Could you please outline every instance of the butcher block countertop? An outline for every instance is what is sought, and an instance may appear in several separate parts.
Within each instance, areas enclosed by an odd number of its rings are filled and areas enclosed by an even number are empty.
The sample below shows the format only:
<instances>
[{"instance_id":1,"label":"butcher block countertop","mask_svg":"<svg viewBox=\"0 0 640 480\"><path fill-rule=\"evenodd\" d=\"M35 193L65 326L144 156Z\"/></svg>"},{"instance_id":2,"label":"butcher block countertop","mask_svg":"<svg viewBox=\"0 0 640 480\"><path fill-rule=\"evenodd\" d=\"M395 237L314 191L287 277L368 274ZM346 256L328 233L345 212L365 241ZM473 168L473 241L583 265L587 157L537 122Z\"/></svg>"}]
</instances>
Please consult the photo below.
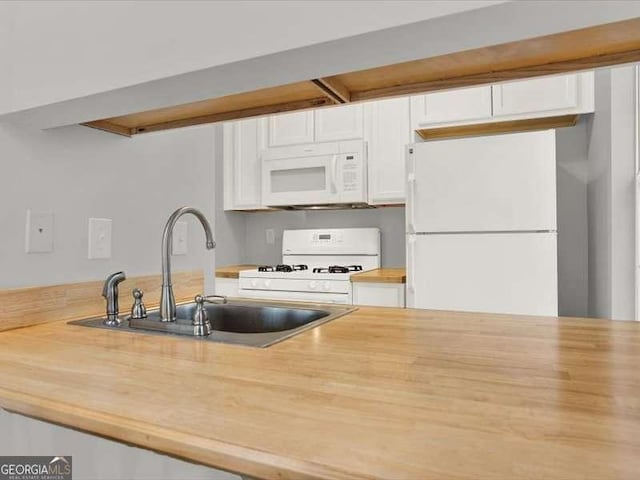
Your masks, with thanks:
<instances>
[{"instance_id":1,"label":"butcher block countertop","mask_svg":"<svg viewBox=\"0 0 640 480\"><path fill-rule=\"evenodd\" d=\"M215 276L221 278L239 278L240 271L244 270L248 270L257 268L257 265L245 264L241 264L237 265L231 265L223 266L216 268L215 272Z\"/></svg>"},{"instance_id":2,"label":"butcher block countertop","mask_svg":"<svg viewBox=\"0 0 640 480\"><path fill-rule=\"evenodd\" d=\"M354 282L383 283L406 283L406 272L405 268L380 268L351 275L350 280Z\"/></svg>"},{"instance_id":3,"label":"butcher block countertop","mask_svg":"<svg viewBox=\"0 0 640 480\"><path fill-rule=\"evenodd\" d=\"M261 478L386 479L640 479L640 323L460 313L365 307L264 350L177 338L94 329L57 322L0 332L0 404L3 408L217 467Z\"/></svg>"}]
</instances>

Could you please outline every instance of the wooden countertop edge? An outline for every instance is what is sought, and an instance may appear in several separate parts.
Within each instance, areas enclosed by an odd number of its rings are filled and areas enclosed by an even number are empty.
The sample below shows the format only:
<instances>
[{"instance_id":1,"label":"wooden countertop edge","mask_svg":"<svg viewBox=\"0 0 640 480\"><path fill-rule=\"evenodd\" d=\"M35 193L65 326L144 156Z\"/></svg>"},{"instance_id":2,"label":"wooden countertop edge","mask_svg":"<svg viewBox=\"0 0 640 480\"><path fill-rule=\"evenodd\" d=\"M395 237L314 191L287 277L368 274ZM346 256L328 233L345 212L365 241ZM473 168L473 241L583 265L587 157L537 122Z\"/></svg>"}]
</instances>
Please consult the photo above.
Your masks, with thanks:
<instances>
[{"instance_id":1,"label":"wooden countertop edge","mask_svg":"<svg viewBox=\"0 0 640 480\"><path fill-rule=\"evenodd\" d=\"M355 274L350 277L352 282L363 283L391 283L402 284L406 283L406 271L402 268L380 268Z\"/></svg>"},{"instance_id":2,"label":"wooden countertop edge","mask_svg":"<svg viewBox=\"0 0 640 480\"><path fill-rule=\"evenodd\" d=\"M38 397L0 388L0 406L8 411L128 444L226 471L250 476L257 479L281 479L292 478L304 480L335 479L372 479L353 472L348 472L315 463L282 457L213 439L193 435L143 422L135 421L127 418L125 422L117 416L97 413L82 407L52 401Z\"/></svg>"},{"instance_id":3,"label":"wooden countertop edge","mask_svg":"<svg viewBox=\"0 0 640 480\"><path fill-rule=\"evenodd\" d=\"M255 269L258 265L248 264L240 264L236 265L232 265L224 266L216 268L215 273L216 278L228 278L235 279L239 278L239 272L243 270Z\"/></svg>"}]
</instances>

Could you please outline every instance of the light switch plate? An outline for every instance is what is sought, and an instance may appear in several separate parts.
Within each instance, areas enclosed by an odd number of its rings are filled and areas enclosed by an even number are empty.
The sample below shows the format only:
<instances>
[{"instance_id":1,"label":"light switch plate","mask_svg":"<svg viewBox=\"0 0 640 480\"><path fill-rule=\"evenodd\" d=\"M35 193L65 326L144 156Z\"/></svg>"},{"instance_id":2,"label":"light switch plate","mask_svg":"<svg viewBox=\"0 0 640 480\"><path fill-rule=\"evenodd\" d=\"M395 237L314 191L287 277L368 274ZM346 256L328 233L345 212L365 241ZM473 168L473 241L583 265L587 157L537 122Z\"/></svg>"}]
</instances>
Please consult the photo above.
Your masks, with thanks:
<instances>
[{"instance_id":1,"label":"light switch plate","mask_svg":"<svg viewBox=\"0 0 640 480\"><path fill-rule=\"evenodd\" d=\"M275 242L275 230L272 228L270 228L265 230L266 242L268 244L274 244Z\"/></svg>"},{"instance_id":2,"label":"light switch plate","mask_svg":"<svg viewBox=\"0 0 640 480\"><path fill-rule=\"evenodd\" d=\"M172 255L183 255L187 254L188 250L188 245L187 241L188 237L188 227L187 222L183 221L177 221L174 226L172 240Z\"/></svg>"},{"instance_id":3,"label":"light switch plate","mask_svg":"<svg viewBox=\"0 0 640 480\"><path fill-rule=\"evenodd\" d=\"M41 212L33 211L29 209L26 216L26 225L25 248L26 253L48 253L53 252L53 233L54 217L53 213L47 212Z\"/></svg>"},{"instance_id":4,"label":"light switch plate","mask_svg":"<svg viewBox=\"0 0 640 480\"><path fill-rule=\"evenodd\" d=\"M96 218L89 218L88 243L88 259L106 259L111 258L112 230L112 219Z\"/></svg>"}]
</instances>

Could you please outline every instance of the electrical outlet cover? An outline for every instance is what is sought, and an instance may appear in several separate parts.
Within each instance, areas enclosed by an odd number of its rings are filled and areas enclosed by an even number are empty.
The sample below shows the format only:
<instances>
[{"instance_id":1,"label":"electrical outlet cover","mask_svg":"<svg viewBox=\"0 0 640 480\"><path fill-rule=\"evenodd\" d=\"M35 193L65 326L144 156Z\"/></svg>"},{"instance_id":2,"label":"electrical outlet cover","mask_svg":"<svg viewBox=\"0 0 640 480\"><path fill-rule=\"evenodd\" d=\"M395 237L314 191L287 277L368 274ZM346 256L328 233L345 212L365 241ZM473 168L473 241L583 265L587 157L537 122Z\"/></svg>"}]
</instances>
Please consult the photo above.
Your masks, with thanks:
<instances>
[{"instance_id":1,"label":"electrical outlet cover","mask_svg":"<svg viewBox=\"0 0 640 480\"><path fill-rule=\"evenodd\" d=\"M188 227L187 222L183 221L177 221L174 226L172 240L172 255L183 255L187 254L188 248L187 237Z\"/></svg>"},{"instance_id":2,"label":"electrical outlet cover","mask_svg":"<svg viewBox=\"0 0 640 480\"><path fill-rule=\"evenodd\" d=\"M53 213L47 212L38 212L27 209L26 222L26 228L25 249L26 253L48 253L53 252L53 235L54 217Z\"/></svg>"},{"instance_id":3,"label":"electrical outlet cover","mask_svg":"<svg viewBox=\"0 0 640 480\"><path fill-rule=\"evenodd\" d=\"M112 230L112 219L96 218L89 218L88 243L88 259L106 259L111 258Z\"/></svg>"}]
</instances>

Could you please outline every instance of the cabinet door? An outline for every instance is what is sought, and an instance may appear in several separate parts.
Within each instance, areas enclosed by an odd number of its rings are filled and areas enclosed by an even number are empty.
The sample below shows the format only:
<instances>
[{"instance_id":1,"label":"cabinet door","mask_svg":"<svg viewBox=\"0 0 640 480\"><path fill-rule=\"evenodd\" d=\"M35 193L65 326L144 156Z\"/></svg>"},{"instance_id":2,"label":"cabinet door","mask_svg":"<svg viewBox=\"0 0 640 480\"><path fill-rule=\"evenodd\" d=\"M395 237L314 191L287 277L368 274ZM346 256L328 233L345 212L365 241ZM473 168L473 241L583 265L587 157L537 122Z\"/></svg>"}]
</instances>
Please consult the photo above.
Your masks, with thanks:
<instances>
[{"instance_id":1,"label":"cabinet door","mask_svg":"<svg viewBox=\"0 0 640 480\"><path fill-rule=\"evenodd\" d=\"M481 86L426 94L412 97L411 104L412 125L416 128L437 124L456 123L462 123L482 119L490 119L492 114L492 95L491 86Z\"/></svg>"},{"instance_id":2,"label":"cabinet door","mask_svg":"<svg viewBox=\"0 0 640 480\"><path fill-rule=\"evenodd\" d=\"M408 231L436 233L556 230L556 153L555 130L547 130L424 142L411 147L407 164L408 192L406 217Z\"/></svg>"},{"instance_id":3,"label":"cabinet door","mask_svg":"<svg viewBox=\"0 0 640 480\"><path fill-rule=\"evenodd\" d=\"M579 105L578 74L571 74L540 78L494 85L493 96L493 111L495 116L512 115L539 112L551 112L576 109Z\"/></svg>"},{"instance_id":4,"label":"cabinet door","mask_svg":"<svg viewBox=\"0 0 640 480\"><path fill-rule=\"evenodd\" d=\"M363 283L355 282L353 285L353 305L361 305L405 308L405 284L379 283Z\"/></svg>"},{"instance_id":5,"label":"cabinet door","mask_svg":"<svg viewBox=\"0 0 640 480\"><path fill-rule=\"evenodd\" d=\"M265 146L264 132L265 128L264 119L250 119L224 123L224 138L223 142L224 156L224 210L253 210L262 208L261 186L262 182L261 153Z\"/></svg>"},{"instance_id":6,"label":"cabinet door","mask_svg":"<svg viewBox=\"0 0 640 480\"><path fill-rule=\"evenodd\" d=\"M555 232L545 233L506 233L431 235L409 235L407 250L407 307L413 308L535 315L557 315L557 236Z\"/></svg>"},{"instance_id":7,"label":"cabinet door","mask_svg":"<svg viewBox=\"0 0 640 480\"><path fill-rule=\"evenodd\" d=\"M363 109L362 105L347 105L314 110L315 136L315 142L346 140L363 138L364 134L363 119Z\"/></svg>"},{"instance_id":8,"label":"cabinet door","mask_svg":"<svg viewBox=\"0 0 640 480\"><path fill-rule=\"evenodd\" d=\"M216 277L215 282L215 293L218 295L223 295L229 297L238 297L239 295L238 291L239 287L239 279L235 278Z\"/></svg>"},{"instance_id":9,"label":"cabinet door","mask_svg":"<svg viewBox=\"0 0 640 480\"><path fill-rule=\"evenodd\" d=\"M411 143L412 135L410 123L410 103L409 98L398 98L367 103L365 107L366 136L368 147L368 191L370 204L401 204L405 202L405 145Z\"/></svg>"},{"instance_id":10,"label":"cabinet door","mask_svg":"<svg viewBox=\"0 0 640 480\"><path fill-rule=\"evenodd\" d=\"M271 147L283 146L308 143L314 142L314 115L313 111L304 111L270 116L268 119L268 146Z\"/></svg>"}]
</instances>

